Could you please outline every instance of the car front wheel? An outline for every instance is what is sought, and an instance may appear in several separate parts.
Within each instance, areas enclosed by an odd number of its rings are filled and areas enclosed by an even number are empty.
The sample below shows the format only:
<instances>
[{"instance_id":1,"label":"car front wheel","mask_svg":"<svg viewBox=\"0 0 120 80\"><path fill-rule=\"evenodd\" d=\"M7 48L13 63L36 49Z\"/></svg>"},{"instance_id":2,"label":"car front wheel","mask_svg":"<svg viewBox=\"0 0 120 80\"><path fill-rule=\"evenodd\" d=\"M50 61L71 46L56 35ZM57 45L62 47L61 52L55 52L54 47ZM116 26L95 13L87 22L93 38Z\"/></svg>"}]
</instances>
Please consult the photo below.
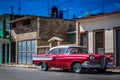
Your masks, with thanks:
<instances>
[{"instance_id":1,"label":"car front wheel","mask_svg":"<svg viewBox=\"0 0 120 80\"><path fill-rule=\"evenodd\" d=\"M75 63L72 68L75 73L81 73L82 69L82 67L80 63Z\"/></svg>"},{"instance_id":2,"label":"car front wheel","mask_svg":"<svg viewBox=\"0 0 120 80\"><path fill-rule=\"evenodd\" d=\"M48 67L46 63L42 63L41 66L41 70L43 71L47 71L48 69Z\"/></svg>"}]
</instances>

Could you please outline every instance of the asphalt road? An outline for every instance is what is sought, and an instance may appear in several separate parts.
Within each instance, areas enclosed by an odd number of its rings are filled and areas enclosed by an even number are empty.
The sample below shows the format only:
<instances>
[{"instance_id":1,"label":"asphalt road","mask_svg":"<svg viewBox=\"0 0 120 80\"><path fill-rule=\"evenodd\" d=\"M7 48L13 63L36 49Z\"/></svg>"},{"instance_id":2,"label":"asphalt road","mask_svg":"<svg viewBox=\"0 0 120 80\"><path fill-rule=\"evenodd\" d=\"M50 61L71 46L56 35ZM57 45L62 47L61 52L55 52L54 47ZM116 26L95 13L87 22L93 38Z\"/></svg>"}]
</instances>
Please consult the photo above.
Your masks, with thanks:
<instances>
[{"instance_id":1,"label":"asphalt road","mask_svg":"<svg viewBox=\"0 0 120 80\"><path fill-rule=\"evenodd\" d=\"M120 72L114 72L108 71L104 73L90 72L86 72L79 74L78 74L71 72L64 72L61 70L50 70L46 72L44 71L38 70L40 69L27 68L11 67L4 67L0 66L0 80L120 80Z\"/></svg>"}]
</instances>

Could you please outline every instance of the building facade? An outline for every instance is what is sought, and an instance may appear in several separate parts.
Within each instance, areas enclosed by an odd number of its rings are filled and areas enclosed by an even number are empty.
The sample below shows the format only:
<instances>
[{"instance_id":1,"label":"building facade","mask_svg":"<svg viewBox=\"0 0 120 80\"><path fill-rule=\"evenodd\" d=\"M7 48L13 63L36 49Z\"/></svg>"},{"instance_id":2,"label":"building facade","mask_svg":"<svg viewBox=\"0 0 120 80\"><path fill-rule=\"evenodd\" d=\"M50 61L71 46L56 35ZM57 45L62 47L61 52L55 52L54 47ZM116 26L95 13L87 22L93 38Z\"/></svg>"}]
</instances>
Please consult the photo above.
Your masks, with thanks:
<instances>
[{"instance_id":1,"label":"building facade","mask_svg":"<svg viewBox=\"0 0 120 80\"><path fill-rule=\"evenodd\" d=\"M79 19L77 21L76 26L77 24L76 29L77 27L76 32L77 30L76 44L79 45L86 46L88 49L90 53L99 54L104 54L108 55L107 54L115 56L115 62L116 66L120 66L120 12L115 12L113 13L105 14L93 16L89 16L85 18Z\"/></svg>"},{"instance_id":2,"label":"building facade","mask_svg":"<svg viewBox=\"0 0 120 80\"><path fill-rule=\"evenodd\" d=\"M17 15L5 14L1 14L3 15L0 15L0 64L8 64L15 61L15 60L16 59L11 56L15 56L14 52L15 51L10 48L14 48L12 49L16 48L12 45L10 44L12 43L11 40L11 35L10 37L11 30L9 21L15 19L19 18L21 16Z\"/></svg>"},{"instance_id":3,"label":"building facade","mask_svg":"<svg viewBox=\"0 0 120 80\"><path fill-rule=\"evenodd\" d=\"M32 55L38 53L45 53L50 47L55 46L57 45L55 41L50 44L48 40L52 38L53 37L59 37L63 39L64 41L63 43L65 44L66 43L68 44L69 43L68 40L68 35L65 33L68 31L69 27L74 26L75 29L75 23L76 22L67 20L61 19L50 18L44 17L28 16L14 20L12 20L10 21L11 27L11 34L12 42L14 42L14 46L16 46L15 52L16 56L15 59L16 57L16 63L21 64L32 64Z\"/></svg>"},{"instance_id":4,"label":"building facade","mask_svg":"<svg viewBox=\"0 0 120 80\"><path fill-rule=\"evenodd\" d=\"M5 15L1 15L0 18L0 64L8 64L10 61L10 37L9 33L10 31L10 26L9 22L10 18L10 15L4 14Z\"/></svg>"}]
</instances>

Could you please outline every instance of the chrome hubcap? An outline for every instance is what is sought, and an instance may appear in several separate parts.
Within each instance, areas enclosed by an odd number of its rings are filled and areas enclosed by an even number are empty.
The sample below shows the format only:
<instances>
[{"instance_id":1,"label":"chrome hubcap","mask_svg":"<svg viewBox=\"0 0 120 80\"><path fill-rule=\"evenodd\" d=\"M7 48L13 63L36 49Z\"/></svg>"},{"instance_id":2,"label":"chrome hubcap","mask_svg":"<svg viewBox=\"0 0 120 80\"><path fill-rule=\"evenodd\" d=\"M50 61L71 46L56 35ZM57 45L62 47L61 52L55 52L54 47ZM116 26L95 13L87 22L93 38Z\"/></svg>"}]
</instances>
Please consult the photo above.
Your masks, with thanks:
<instances>
[{"instance_id":1,"label":"chrome hubcap","mask_svg":"<svg viewBox=\"0 0 120 80\"><path fill-rule=\"evenodd\" d=\"M73 66L73 70L78 73L81 71L81 65L78 63Z\"/></svg>"},{"instance_id":2,"label":"chrome hubcap","mask_svg":"<svg viewBox=\"0 0 120 80\"><path fill-rule=\"evenodd\" d=\"M46 68L46 64L44 62L41 66L42 70L45 70Z\"/></svg>"}]
</instances>

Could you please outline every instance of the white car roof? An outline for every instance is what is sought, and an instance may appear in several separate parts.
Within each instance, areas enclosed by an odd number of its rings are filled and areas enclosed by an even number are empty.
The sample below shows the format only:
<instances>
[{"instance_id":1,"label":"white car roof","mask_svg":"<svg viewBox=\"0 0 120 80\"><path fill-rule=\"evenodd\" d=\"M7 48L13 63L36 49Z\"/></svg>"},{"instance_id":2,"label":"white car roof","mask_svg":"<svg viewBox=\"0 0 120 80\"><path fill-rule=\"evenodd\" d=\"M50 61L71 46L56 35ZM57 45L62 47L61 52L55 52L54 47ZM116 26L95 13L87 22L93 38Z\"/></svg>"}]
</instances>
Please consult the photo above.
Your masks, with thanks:
<instances>
[{"instance_id":1,"label":"white car roof","mask_svg":"<svg viewBox=\"0 0 120 80\"><path fill-rule=\"evenodd\" d=\"M71 46L64 45L60 46L52 47L50 50L57 48L64 48L75 47L80 47L87 48L84 46L72 46L74 45Z\"/></svg>"}]
</instances>

